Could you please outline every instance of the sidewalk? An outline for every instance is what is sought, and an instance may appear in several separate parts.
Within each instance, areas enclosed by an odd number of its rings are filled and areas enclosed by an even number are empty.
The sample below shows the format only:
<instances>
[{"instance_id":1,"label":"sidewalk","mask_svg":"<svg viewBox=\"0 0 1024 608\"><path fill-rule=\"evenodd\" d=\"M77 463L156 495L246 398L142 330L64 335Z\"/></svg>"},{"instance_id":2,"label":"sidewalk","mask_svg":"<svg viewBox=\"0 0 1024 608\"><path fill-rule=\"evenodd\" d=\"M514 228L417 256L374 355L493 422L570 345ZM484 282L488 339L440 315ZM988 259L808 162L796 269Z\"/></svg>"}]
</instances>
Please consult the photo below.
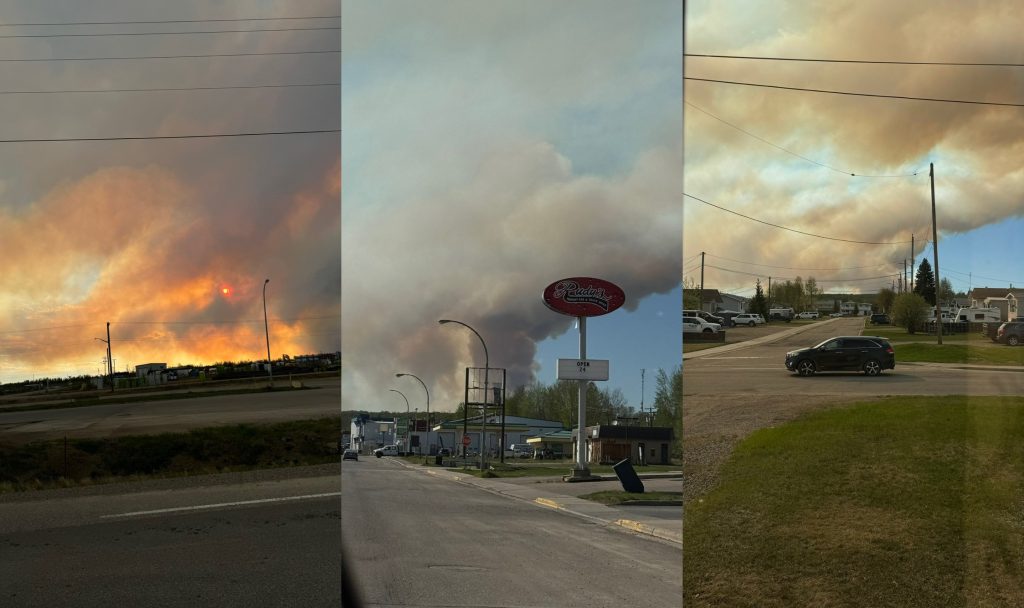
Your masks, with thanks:
<instances>
[{"instance_id":1,"label":"sidewalk","mask_svg":"<svg viewBox=\"0 0 1024 608\"><path fill-rule=\"evenodd\" d=\"M618 481L569 483L543 478L486 479L450 470L415 465L399 460L394 460L402 465L453 482L476 487L491 493L532 503L538 506L556 510L609 527L615 526L650 536L681 546L682 542L682 508L678 506L680 516L673 518L660 517L638 513L636 507L629 509L608 506L578 497L578 495L611 489L622 489ZM645 482L645 487L656 489L653 485L673 484L681 489L681 471L672 479L662 478Z\"/></svg>"}]
</instances>

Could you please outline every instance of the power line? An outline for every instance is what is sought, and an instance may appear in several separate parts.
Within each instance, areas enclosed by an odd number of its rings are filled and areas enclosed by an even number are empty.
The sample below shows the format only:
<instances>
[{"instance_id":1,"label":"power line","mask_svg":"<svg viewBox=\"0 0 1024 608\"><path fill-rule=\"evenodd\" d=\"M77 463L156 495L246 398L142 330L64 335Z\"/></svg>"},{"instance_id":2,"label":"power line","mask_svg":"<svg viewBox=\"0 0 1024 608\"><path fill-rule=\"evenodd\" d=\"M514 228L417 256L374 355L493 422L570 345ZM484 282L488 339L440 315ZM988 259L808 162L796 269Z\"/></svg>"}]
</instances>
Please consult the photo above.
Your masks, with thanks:
<instances>
[{"instance_id":1,"label":"power line","mask_svg":"<svg viewBox=\"0 0 1024 608\"><path fill-rule=\"evenodd\" d=\"M959 100L940 98L933 98L866 93L795 87L765 84L690 77L684 77L685 80L737 85L785 90L822 93L841 95L892 99L925 101L1006 107L1024 107L1024 104L1015 103L990 102L970 100Z\"/></svg>"},{"instance_id":2,"label":"power line","mask_svg":"<svg viewBox=\"0 0 1024 608\"><path fill-rule=\"evenodd\" d=\"M854 267L832 268L803 268L795 267L775 266L752 262L733 259L709 253L706 253L707 256L734 262L779 269L814 271L836 271L871 268L877 268L889 265L896 264L896 262L888 262L881 264Z\"/></svg>"},{"instance_id":3,"label":"power line","mask_svg":"<svg viewBox=\"0 0 1024 608\"><path fill-rule=\"evenodd\" d=\"M1002 282L1009 284L1015 283L1024 284L1024 281L1018 281L989 277L972 273L967 273L951 269L944 269L944 272L952 272L966 276L983 279L995 281Z\"/></svg>"},{"instance_id":4,"label":"power line","mask_svg":"<svg viewBox=\"0 0 1024 608\"><path fill-rule=\"evenodd\" d=\"M802 231L772 223L739 213L712 203L691 195L684 192L683 195L687 197L698 201L710 206L744 218L750 220L770 226L800 234L813 237L830 240L859 244L878 245L900 245L910 243L910 241L892 242L872 242L862 241L825 236Z\"/></svg>"},{"instance_id":5,"label":"power line","mask_svg":"<svg viewBox=\"0 0 1024 608\"><path fill-rule=\"evenodd\" d=\"M0 90L0 95L25 94L67 94L90 93L115 93L138 92L196 91L209 90L228 90L251 89L306 87L316 87L341 86L339 82L328 82L326 83L307 83L264 85L240 85L218 86L176 87L142 88L107 89L80 89L50 90L20 90L6 91Z\"/></svg>"},{"instance_id":6,"label":"power line","mask_svg":"<svg viewBox=\"0 0 1024 608\"><path fill-rule=\"evenodd\" d=\"M897 274L889 274L871 277L846 278L840 279L816 279L816 283L833 283L856 282L883 279L890 279ZM762 278L763 274L758 274L712 265L706 265L705 267L734 273ZM773 275L772 280L794 280L796 277L778 277Z\"/></svg>"},{"instance_id":7,"label":"power line","mask_svg":"<svg viewBox=\"0 0 1024 608\"><path fill-rule=\"evenodd\" d=\"M41 138L23 139L0 139L0 143L40 143L63 142L112 141L155 140L193 139L206 138L217 138L263 136L294 135L334 133L340 133L342 129L314 129L312 130L305 130L262 132L226 133L214 134L197 134L154 136L95 137L89 138L51 138L45 139Z\"/></svg>"},{"instance_id":8,"label":"power line","mask_svg":"<svg viewBox=\"0 0 1024 608\"><path fill-rule=\"evenodd\" d=\"M899 61L879 60L848 60L813 58L777 57L769 56L753 56L710 54L699 54L683 53L687 57L716 58L750 60L805 62L855 64L905 65L948 66L987 67L1024 67L1024 64L1016 63L952 62Z\"/></svg>"},{"instance_id":9,"label":"power line","mask_svg":"<svg viewBox=\"0 0 1024 608\"><path fill-rule=\"evenodd\" d=\"M175 32L126 32L104 33L76 33L54 34L22 34L0 35L0 38L51 38L74 37L98 37L131 36L172 35L211 34L269 32L302 31L333 30L340 30L340 26L332 26L330 27L309 27L287 28L265 28L234 30L181 31Z\"/></svg>"},{"instance_id":10,"label":"power line","mask_svg":"<svg viewBox=\"0 0 1024 608\"><path fill-rule=\"evenodd\" d=\"M0 58L0 62L45 62L68 61L135 60L163 59L198 58L231 57L264 56L283 55L291 55L341 53L341 50L313 50L309 51L292 51L270 52L236 53L206 54L160 55L150 56L119 56L97 57L71 57L49 58Z\"/></svg>"},{"instance_id":11,"label":"power line","mask_svg":"<svg viewBox=\"0 0 1024 608\"><path fill-rule=\"evenodd\" d=\"M296 16L274 17L232 18L218 18L183 20L128 21L70 22L32 23L0 23L0 27L27 26L62 26L85 25L116 25L172 23L195 23L218 22L263 21L294 20L325 19L338 19L341 15L330 15L328 16Z\"/></svg>"},{"instance_id":12,"label":"power line","mask_svg":"<svg viewBox=\"0 0 1024 608\"><path fill-rule=\"evenodd\" d=\"M801 155L758 136L708 111L703 109L688 101L685 101L686 104L703 113L747 135L762 142L801 159L836 172L854 177L871 178L885 178L910 177L918 175L919 169L910 174L886 175L872 175L858 174L845 170L839 169Z\"/></svg>"}]
</instances>

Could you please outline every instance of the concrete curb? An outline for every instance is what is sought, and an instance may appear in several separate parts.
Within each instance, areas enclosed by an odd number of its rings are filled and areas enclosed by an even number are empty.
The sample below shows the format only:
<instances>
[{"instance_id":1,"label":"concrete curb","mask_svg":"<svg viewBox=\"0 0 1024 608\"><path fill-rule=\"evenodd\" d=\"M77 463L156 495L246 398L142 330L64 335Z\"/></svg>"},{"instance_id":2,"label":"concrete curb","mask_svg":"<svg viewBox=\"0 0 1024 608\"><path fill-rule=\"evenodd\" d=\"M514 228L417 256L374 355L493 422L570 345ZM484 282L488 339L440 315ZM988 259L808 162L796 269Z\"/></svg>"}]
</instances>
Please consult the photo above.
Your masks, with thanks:
<instances>
[{"instance_id":1,"label":"concrete curb","mask_svg":"<svg viewBox=\"0 0 1024 608\"><path fill-rule=\"evenodd\" d=\"M466 475L453 472L432 470L428 468L424 473L463 485L472 486L489 493L525 502L536 506L555 510L581 518L605 527L625 529L680 546L682 545L682 533L670 529L662 528L622 517L624 513L606 505L572 496L554 496L550 493L539 493L531 487L504 483L493 479L482 479L472 475ZM413 470L419 470L418 466L399 460L394 460L403 466Z\"/></svg>"}]
</instances>

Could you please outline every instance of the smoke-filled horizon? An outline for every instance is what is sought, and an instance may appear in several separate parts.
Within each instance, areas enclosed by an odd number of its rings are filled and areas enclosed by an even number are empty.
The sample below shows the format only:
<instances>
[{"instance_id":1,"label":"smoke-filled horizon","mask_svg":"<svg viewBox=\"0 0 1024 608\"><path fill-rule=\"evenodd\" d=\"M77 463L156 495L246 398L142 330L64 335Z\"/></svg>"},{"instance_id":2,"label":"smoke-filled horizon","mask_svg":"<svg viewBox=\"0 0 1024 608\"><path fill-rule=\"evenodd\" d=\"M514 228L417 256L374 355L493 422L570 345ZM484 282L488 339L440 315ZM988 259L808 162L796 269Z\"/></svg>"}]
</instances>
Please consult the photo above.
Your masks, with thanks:
<instances>
[{"instance_id":1,"label":"smoke-filled horizon","mask_svg":"<svg viewBox=\"0 0 1024 608\"><path fill-rule=\"evenodd\" d=\"M272 355L339 351L340 185L338 53L271 54L340 48L337 29L226 34L7 39L0 46L1 59L58 59L2 63L4 90L64 92L0 95L0 111L12 118L0 134L3 140L184 136L319 130L309 134L94 141L0 143L0 381L97 373L103 366L107 321L117 370L152 362L207 364L225 360L266 359L262 291L265 278ZM188 3L156 8L109 0L82 7L15 3L3 18L10 23L58 23L337 15L337 3L239 5L229 8ZM178 32L213 28L199 23L49 27L46 33ZM137 57L246 54L232 57L82 60L99 57ZM290 28L338 25L338 18L288 22ZM7 34L37 34L39 27L5 27ZM268 28L267 22L241 22L236 29ZM193 90L128 92L123 89L181 88ZM203 90L223 86L258 87L245 89ZM71 93L82 89L120 92Z\"/></svg>"},{"instance_id":2,"label":"smoke-filled horizon","mask_svg":"<svg viewBox=\"0 0 1024 608\"><path fill-rule=\"evenodd\" d=\"M410 3L346 3L342 18L353 27L344 39L343 74L344 165L342 239L343 289L343 408L387 407L395 397L387 391L395 387L420 400L422 389L413 379L395 379L395 373L415 373L430 387L432 409L453 410L462 399L465 367L485 365L480 341L465 327L438 324L439 318L455 319L471 325L486 341L491 367L507 368L509 390L536 377L536 344L571 329L574 320L545 308L540 294L551 281L573 276L594 276L620 285L627 295L625 310L634 310L643 297L676 289L681 282L680 133L680 80L681 10L676 2L656 2L626 6L616 2L506 3L483 6L472 2L444 2L428 15L400 10ZM622 312L602 317L602 323L623 322Z\"/></svg>"},{"instance_id":3,"label":"smoke-filled horizon","mask_svg":"<svg viewBox=\"0 0 1024 608\"><path fill-rule=\"evenodd\" d=\"M932 227L929 164L934 163L939 242L953 238L969 244L972 232L1009 222L1019 227L1024 219L1024 173L1020 172L1024 123L1022 108L877 98L783 90L689 80L686 84L685 127L686 153L685 192L713 204L770 223L836 239L899 244L887 245L857 244L802 235L744 219L691 198L684 199L686 274L694 278L699 271L691 259L706 251L705 285L753 292L755 277L815 277L821 286L838 291L874 292L902 274L903 260L931 256ZM689 2L687 52L693 54L878 61L1024 63L1018 35L1024 22L1016 2L914 2L846 1L817 4L795 1L773 3ZM1016 67L856 64L689 57L686 61L686 77L826 90L1003 103L1024 103L1020 95L1024 74ZM979 242L951 261L966 281L968 273L1008 276L999 260L972 260L966 252L980 252L985 244ZM708 226L728 226L728 230L708 230Z\"/></svg>"}]
</instances>

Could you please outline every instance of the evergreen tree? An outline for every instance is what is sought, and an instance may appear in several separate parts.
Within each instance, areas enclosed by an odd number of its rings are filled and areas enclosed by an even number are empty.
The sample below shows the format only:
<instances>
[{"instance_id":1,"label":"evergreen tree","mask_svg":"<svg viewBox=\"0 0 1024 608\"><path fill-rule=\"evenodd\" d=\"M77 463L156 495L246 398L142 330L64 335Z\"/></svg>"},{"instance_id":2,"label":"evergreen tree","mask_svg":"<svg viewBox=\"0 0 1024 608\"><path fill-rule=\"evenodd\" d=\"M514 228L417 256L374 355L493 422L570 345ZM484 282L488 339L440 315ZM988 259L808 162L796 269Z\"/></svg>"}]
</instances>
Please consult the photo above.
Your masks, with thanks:
<instances>
[{"instance_id":1,"label":"evergreen tree","mask_svg":"<svg viewBox=\"0 0 1024 608\"><path fill-rule=\"evenodd\" d=\"M761 314L761 316L767 320L769 316L768 311L768 303L759 279L757 279L756 282L755 295L751 300L749 306L749 312Z\"/></svg>"},{"instance_id":2,"label":"evergreen tree","mask_svg":"<svg viewBox=\"0 0 1024 608\"><path fill-rule=\"evenodd\" d=\"M935 306L935 288L936 288L934 275L930 265L927 259L922 259L916 274L913 292L921 296L929 304Z\"/></svg>"}]
</instances>

